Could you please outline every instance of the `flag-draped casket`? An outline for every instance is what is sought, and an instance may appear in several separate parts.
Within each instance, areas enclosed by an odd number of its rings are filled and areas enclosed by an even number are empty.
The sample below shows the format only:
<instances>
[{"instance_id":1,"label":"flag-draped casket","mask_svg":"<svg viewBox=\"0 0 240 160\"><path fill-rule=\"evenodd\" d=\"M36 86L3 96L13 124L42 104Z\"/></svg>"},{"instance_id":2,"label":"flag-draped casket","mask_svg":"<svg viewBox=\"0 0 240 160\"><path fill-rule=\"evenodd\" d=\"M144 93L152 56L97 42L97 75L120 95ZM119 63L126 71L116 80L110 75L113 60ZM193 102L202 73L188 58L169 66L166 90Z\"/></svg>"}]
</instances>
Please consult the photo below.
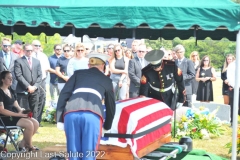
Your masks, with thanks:
<instances>
[{"instance_id":1,"label":"flag-draped casket","mask_svg":"<svg viewBox=\"0 0 240 160\"><path fill-rule=\"evenodd\" d=\"M171 123L170 123L173 112L166 104L158 100L151 98L146 97L144 98L139 98L129 99L117 102L116 103L116 111L111 129L109 130L108 135L114 134L118 134L122 136L132 137L130 138L122 138L102 137L100 144L103 145L115 145L121 147L126 147L129 145L134 156L138 158L138 151L142 149L146 146L153 142L163 135L169 133L171 130Z\"/></svg>"}]
</instances>

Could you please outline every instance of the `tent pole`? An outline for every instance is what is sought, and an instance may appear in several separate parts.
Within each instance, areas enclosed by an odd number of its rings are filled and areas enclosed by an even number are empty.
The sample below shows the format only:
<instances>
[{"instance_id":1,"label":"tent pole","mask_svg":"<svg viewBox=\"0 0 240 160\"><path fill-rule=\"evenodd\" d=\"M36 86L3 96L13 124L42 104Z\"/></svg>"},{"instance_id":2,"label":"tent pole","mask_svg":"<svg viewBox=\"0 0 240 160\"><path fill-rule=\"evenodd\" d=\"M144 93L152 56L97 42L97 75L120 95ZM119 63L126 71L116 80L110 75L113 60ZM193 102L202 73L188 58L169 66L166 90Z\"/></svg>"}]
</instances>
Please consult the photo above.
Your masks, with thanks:
<instances>
[{"instance_id":1,"label":"tent pole","mask_svg":"<svg viewBox=\"0 0 240 160\"><path fill-rule=\"evenodd\" d=\"M232 155L231 160L236 160L237 154L237 139L238 121L238 110L239 104L238 106L239 98L238 100L239 94L239 83L238 83L240 78L240 74L238 74L238 73L240 69L240 31L238 31L236 39L236 60L235 65L236 63L235 74L236 75L235 77L234 94L235 99L234 97L233 108L233 118L232 123L233 123L232 140Z\"/></svg>"},{"instance_id":2,"label":"tent pole","mask_svg":"<svg viewBox=\"0 0 240 160\"><path fill-rule=\"evenodd\" d=\"M73 24L72 29L72 35L75 36L75 26Z\"/></svg>"},{"instance_id":3,"label":"tent pole","mask_svg":"<svg viewBox=\"0 0 240 160\"><path fill-rule=\"evenodd\" d=\"M136 29L132 29L132 39L135 39L136 37Z\"/></svg>"}]
</instances>

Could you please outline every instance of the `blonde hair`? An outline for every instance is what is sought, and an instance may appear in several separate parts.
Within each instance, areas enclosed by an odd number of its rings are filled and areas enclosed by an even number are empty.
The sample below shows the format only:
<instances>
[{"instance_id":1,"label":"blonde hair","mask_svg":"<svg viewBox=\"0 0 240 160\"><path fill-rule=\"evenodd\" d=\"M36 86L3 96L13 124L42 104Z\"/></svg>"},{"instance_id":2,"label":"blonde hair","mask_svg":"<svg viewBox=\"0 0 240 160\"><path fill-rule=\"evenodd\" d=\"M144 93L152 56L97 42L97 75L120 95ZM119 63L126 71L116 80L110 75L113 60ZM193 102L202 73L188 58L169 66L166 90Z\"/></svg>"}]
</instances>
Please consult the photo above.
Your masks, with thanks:
<instances>
[{"instance_id":1,"label":"blonde hair","mask_svg":"<svg viewBox=\"0 0 240 160\"><path fill-rule=\"evenodd\" d=\"M2 44L3 42L3 41L7 41L11 43L13 41L9 38L5 37L2 38Z\"/></svg>"},{"instance_id":2,"label":"blonde hair","mask_svg":"<svg viewBox=\"0 0 240 160\"><path fill-rule=\"evenodd\" d=\"M134 57L131 50L130 49L126 49L128 50L125 50L125 56L127 57L126 53L129 52L130 54L130 55L129 59L133 59Z\"/></svg>"},{"instance_id":3,"label":"blonde hair","mask_svg":"<svg viewBox=\"0 0 240 160\"><path fill-rule=\"evenodd\" d=\"M78 43L75 47L74 53L74 57L78 56L77 55L77 51L79 48L83 48L85 55L86 53L85 52L86 50L84 44L80 43Z\"/></svg>"},{"instance_id":4,"label":"blonde hair","mask_svg":"<svg viewBox=\"0 0 240 160\"><path fill-rule=\"evenodd\" d=\"M227 61L228 56L229 57L232 57L232 61L236 60L235 59L235 56L233 54L229 54L225 56L227 57L225 59L223 68L222 73L226 72L227 70L228 65L229 65Z\"/></svg>"},{"instance_id":5,"label":"blonde hair","mask_svg":"<svg viewBox=\"0 0 240 160\"><path fill-rule=\"evenodd\" d=\"M200 61L199 54L200 53L196 51L192 51L194 52L191 52L190 56L190 60L194 61L192 60L194 60L193 57L194 54L197 54L197 60Z\"/></svg>"}]
</instances>

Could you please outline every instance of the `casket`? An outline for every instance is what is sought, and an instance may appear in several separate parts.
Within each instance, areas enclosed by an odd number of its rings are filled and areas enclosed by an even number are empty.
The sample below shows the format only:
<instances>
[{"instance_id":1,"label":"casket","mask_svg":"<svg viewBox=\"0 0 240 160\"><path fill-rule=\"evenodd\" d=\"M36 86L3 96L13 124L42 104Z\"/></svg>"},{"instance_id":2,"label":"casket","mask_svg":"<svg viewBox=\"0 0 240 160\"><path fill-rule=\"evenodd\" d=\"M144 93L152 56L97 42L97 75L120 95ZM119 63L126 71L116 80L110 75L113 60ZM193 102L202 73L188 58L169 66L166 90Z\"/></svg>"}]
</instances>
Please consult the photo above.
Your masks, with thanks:
<instances>
[{"instance_id":1,"label":"casket","mask_svg":"<svg viewBox=\"0 0 240 160\"><path fill-rule=\"evenodd\" d=\"M158 100L151 98L146 97L144 98L139 98L129 99L122 101L116 103L116 111L113 122L112 127L109 132L105 134L105 137L102 137L98 151L102 154L96 158L99 159L109 159L120 160L125 159L129 160L134 159L134 157L140 158L158 148L162 145L171 141L171 120L173 112L166 104Z\"/></svg>"}]
</instances>

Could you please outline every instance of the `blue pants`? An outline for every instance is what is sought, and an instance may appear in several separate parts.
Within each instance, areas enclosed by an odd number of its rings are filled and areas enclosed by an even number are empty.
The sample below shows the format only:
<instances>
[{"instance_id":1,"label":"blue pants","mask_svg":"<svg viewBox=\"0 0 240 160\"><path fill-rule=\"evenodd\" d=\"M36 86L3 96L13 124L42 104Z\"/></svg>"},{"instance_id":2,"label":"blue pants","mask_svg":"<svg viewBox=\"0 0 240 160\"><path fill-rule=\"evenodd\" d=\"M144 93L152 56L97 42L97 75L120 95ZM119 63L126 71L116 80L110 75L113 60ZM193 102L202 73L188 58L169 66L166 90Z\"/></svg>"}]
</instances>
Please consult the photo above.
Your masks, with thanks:
<instances>
[{"instance_id":1,"label":"blue pants","mask_svg":"<svg viewBox=\"0 0 240 160\"><path fill-rule=\"evenodd\" d=\"M67 151L69 156L69 160L95 160L97 155L97 151L100 139L101 138L102 122L99 116L89 111L79 111L77 112L71 112L65 115L64 120L64 126L67 142Z\"/></svg>"}]
</instances>

